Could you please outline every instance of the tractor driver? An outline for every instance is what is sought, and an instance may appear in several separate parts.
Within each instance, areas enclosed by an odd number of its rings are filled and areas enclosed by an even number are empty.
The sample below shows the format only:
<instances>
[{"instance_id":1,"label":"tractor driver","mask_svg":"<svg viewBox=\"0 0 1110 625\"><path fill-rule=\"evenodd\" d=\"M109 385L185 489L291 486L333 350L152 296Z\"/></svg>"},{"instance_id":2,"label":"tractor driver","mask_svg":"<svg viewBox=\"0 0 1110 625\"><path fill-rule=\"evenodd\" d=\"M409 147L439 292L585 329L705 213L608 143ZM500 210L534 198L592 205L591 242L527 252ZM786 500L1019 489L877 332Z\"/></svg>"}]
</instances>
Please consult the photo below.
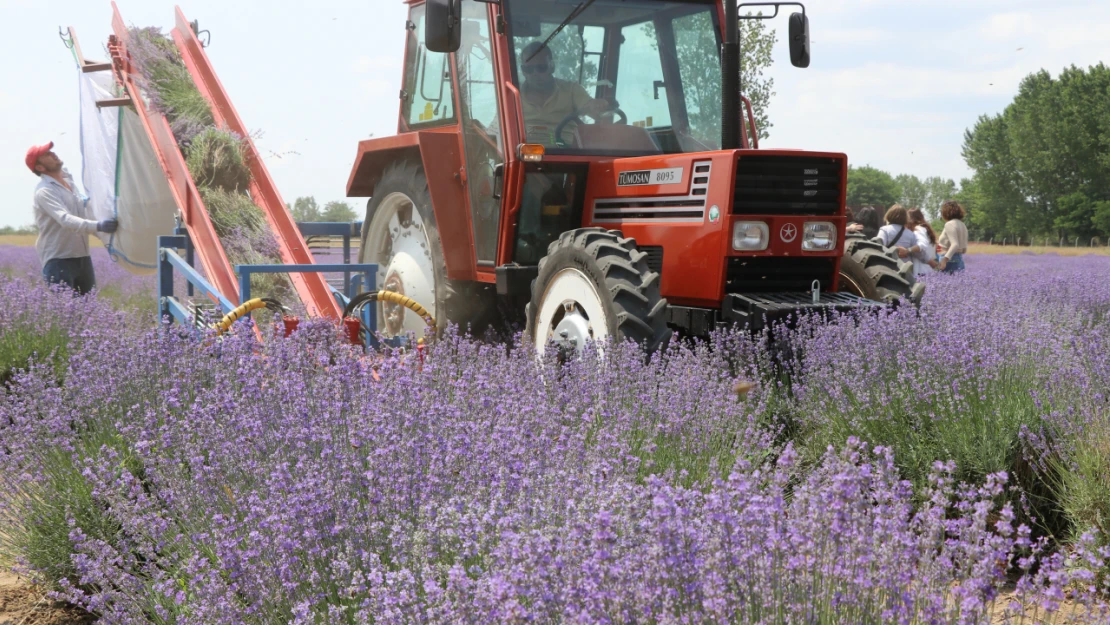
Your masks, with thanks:
<instances>
[{"instance_id":1,"label":"tractor driver","mask_svg":"<svg viewBox=\"0 0 1110 625\"><path fill-rule=\"evenodd\" d=\"M551 50L538 41L527 45L521 55L524 80L522 86L522 104L528 142L552 146L556 145L555 130L570 114L586 115L600 122L612 122L612 115L607 112L618 106L614 100L592 98L581 85L576 82L562 80L555 77L555 61ZM562 139L566 140L566 128Z\"/></svg>"}]
</instances>

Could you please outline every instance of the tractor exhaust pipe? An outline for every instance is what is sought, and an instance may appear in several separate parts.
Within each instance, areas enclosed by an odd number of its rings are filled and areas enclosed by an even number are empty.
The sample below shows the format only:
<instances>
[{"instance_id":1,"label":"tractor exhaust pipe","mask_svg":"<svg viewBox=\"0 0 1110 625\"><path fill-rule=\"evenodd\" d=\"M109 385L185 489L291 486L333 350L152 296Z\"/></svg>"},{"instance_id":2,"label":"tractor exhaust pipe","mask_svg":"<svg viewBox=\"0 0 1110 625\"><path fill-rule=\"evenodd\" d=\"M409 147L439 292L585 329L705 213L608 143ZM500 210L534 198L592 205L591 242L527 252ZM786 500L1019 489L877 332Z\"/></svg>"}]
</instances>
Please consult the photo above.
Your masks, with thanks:
<instances>
[{"instance_id":1,"label":"tractor exhaust pipe","mask_svg":"<svg viewBox=\"0 0 1110 625\"><path fill-rule=\"evenodd\" d=\"M741 99L739 21L737 0L724 0L724 37L722 47L722 117L721 121L722 135L721 148L725 150L739 149L741 145L740 107Z\"/></svg>"}]
</instances>

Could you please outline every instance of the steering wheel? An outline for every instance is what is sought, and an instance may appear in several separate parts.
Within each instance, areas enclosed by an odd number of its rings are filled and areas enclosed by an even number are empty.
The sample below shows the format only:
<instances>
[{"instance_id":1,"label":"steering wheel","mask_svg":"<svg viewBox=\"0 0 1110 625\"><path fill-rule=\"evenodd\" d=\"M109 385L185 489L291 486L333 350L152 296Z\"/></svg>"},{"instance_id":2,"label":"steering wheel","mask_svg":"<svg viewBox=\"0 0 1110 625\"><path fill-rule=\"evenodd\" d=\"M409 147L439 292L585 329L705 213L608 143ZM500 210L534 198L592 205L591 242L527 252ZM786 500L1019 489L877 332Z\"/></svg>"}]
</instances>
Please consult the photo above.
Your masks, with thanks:
<instances>
[{"instance_id":1,"label":"steering wheel","mask_svg":"<svg viewBox=\"0 0 1110 625\"><path fill-rule=\"evenodd\" d=\"M579 111L575 110L560 122L555 131L554 135L556 143L561 146L565 145L562 139L562 133L568 123L575 121L579 125L585 125L585 123L581 118ZM614 123L626 125L628 119L626 113L617 106L606 109L605 113L612 112L618 114L618 120Z\"/></svg>"}]
</instances>

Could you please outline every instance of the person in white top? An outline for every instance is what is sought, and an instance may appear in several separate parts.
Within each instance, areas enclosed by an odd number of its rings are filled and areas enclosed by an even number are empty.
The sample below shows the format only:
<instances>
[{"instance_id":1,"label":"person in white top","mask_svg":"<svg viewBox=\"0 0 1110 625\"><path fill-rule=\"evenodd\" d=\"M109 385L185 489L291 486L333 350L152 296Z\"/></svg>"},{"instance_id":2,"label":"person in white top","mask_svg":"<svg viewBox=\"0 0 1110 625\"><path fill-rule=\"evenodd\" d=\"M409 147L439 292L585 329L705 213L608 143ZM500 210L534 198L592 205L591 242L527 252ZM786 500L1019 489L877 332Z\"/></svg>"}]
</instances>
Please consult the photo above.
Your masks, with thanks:
<instances>
[{"instance_id":1,"label":"person in white top","mask_svg":"<svg viewBox=\"0 0 1110 625\"><path fill-rule=\"evenodd\" d=\"M64 163L53 151L53 142L30 147L26 154L25 164L40 180L34 195L34 216L38 231L36 247L42 267L44 280L48 283L64 283L81 295L95 289L95 275L90 255L88 236L96 232L115 233L119 227L116 219L97 221L88 219L86 210L87 200L78 194L73 178L63 167Z\"/></svg>"},{"instance_id":2,"label":"person in white top","mask_svg":"<svg viewBox=\"0 0 1110 625\"><path fill-rule=\"evenodd\" d=\"M887 248L895 248L899 256L904 259L911 255L911 248L917 247L917 239L912 229L908 228L908 214L905 208L900 205L896 204L887 211L884 218L887 225L881 227L875 239Z\"/></svg>"},{"instance_id":3,"label":"person in white top","mask_svg":"<svg viewBox=\"0 0 1110 625\"><path fill-rule=\"evenodd\" d=\"M911 251L910 257L913 261L915 272L918 276L930 273L938 266L936 247L937 243L937 235L925 218L924 214L918 207L908 211L909 221L908 225L914 232L917 238L917 252Z\"/></svg>"}]
</instances>

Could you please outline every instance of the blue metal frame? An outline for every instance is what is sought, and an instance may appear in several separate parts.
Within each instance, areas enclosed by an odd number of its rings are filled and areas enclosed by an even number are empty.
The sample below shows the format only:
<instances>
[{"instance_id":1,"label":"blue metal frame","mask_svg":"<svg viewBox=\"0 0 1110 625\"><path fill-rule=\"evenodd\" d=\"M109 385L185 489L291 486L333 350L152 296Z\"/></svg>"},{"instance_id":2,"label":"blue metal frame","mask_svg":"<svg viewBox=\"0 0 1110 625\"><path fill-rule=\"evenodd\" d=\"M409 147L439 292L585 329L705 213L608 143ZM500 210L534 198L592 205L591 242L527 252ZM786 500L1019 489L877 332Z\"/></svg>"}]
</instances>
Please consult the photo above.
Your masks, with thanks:
<instances>
[{"instance_id":1,"label":"blue metal frame","mask_svg":"<svg viewBox=\"0 0 1110 625\"><path fill-rule=\"evenodd\" d=\"M159 258L159 279L158 292L160 313L162 317L169 316L181 323L187 323L190 317L188 310L175 297L174 270L180 271L187 281L190 295L196 290L218 303L224 315L237 307L224 296L195 270L191 262L178 254L176 250L185 249L188 257L191 246L187 235L158 236Z\"/></svg>"},{"instance_id":2,"label":"blue metal frame","mask_svg":"<svg viewBox=\"0 0 1110 625\"><path fill-rule=\"evenodd\" d=\"M335 236L343 238L343 265L351 265L351 242L353 237L361 237L362 221L355 222L298 222L297 224L303 236L307 237L316 236ZM344 293L353 293L351 281L352 275L350 271L344 271Z\"/></svg>"},{"instance_id":3,"label":"blue metal frame","mask_svg":"<svg viewBox=\"0 0 1110 625\"><path fill-rule=\"evenodd\" d=\"M252 265L239 265L234 268L239 276L240 298L243 303L251 299L250 277L255 274L296 273L345 273L344 293L332 287L332 294L343 309L358 292L376 290L377 264L350 264L351 238L360 234L361 222L345 223L298 223L303 234L310 236L342 236L344 240L344 264L330 264L282 265L278 264ZM159 275L158 292L160 315L181 323L189 323L192 317L188 309L175 297L174 272L180 272L186 279L188 296L192 297L197 292L218 303L223 314L231 312L238 306L223 295L194 268L194 249L190 238L184 228L178 227L174 236L158 236L159 260ZM362 309L362 322L366 327L377 328L376 307L367 306ZM371 332L371 347L378 342ZM180 256L179 251L184 251L185 257Z\"/></svg>"},{"instance_id":4,"label":"blue metal frame","mask_svg":"<svg viewBox=\"0 0 1110 625\"><path fill-rule=\"evenodd\" d=\"M235 269L239 277L240 300L244 302L251 300L251 290L250 279L253 274L320 273L357 272L369 287L368 292L376 289L376 276L378 268L377 264L320 264L302 265L263 264L259 265L236 265ZM336 299L344 307L356 293L349 290L347 294L340 294L333 287L333 295L343 295L342 299ZM371 307L366 308L370 311L368 319L369 323L368 327L376 327L376 310ZM359 280L356 284L360 287L363 280Z\"/></svg>"}]
</instances>

